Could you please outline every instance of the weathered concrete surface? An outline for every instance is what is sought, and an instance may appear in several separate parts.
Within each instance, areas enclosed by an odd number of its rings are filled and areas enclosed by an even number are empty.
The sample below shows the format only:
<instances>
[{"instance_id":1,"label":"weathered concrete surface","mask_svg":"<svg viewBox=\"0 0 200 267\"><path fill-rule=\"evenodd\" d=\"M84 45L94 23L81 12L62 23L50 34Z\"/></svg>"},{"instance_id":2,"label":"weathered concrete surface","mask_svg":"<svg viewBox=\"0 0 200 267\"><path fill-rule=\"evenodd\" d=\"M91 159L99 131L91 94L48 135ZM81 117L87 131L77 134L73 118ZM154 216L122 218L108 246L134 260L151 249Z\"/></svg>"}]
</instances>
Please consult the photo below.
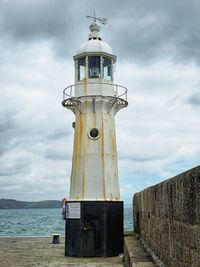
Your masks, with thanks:
<instances>
[{"instance_id":1,"label":"weathered concrete surface","mask_svg":"<svg viewBox=\"0 0 200 267\"><path fill-rule=\"evenodd\" d=\"M124 267L123 258L118 257L102 258L78 258L64 257L64 238L61 238L61 244L52 244L52 238L48 237L0 237L0 267L13 267L11 266L25 267L23 266L30 267L38 266L47 267L61 267L65 266L76 267L82 266L83 267Z\"/></svg>"},{"instance_id":2,"label":"weathered concrete surface","mask_svg":"<svg viewBox=\"0 0 200 267\"><path fill-rule=\"evenodd\" d=\"M147 189L134 195L133 203L134 217L134 229L146 243L165 264L168 267L200 267L200 166L199 166Z\"/></svg>"},{"instance_id":3,"label":"weathered concrete surface","mask_svg":"<svg viewBox=\"0 0 200 267\"><path fill-rule=\"evenodd\" d=\"M126 267L152 267L156 266L156 265L151 257L143 248L140 241L136 236L134 233L130 233L126 235L125 234L124 243L124 252Z\"/></svg>"}]
</instances>

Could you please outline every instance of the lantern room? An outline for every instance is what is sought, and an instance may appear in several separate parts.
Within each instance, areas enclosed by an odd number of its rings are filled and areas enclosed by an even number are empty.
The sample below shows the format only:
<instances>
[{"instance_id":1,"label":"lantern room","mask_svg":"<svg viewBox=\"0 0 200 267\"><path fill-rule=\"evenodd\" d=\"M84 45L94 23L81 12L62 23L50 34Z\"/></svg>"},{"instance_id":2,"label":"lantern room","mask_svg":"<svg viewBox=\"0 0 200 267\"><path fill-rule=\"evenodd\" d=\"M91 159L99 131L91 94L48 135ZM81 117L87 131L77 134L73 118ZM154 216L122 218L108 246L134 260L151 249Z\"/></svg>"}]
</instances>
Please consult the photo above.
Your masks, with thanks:
<instances>
[{"instance_id":1,"label":"lantern room","mask_svg":"<svg viewBox=\"0 0 200 267\"><path fill-rule=\"evenodd\" d=\"M92 82L96 80L98 81L112 83L113 81L113 75L114 65L116 61L116 57L113 53L111 47L107 43L103 41L100 35L100 27L97 23L93 23L89 26L91 33L89 34L88 41L82 44L74 57L75 65L75 79L76 83L83 82L87 80L87 82Z\"/></svg>"}]
</instances>

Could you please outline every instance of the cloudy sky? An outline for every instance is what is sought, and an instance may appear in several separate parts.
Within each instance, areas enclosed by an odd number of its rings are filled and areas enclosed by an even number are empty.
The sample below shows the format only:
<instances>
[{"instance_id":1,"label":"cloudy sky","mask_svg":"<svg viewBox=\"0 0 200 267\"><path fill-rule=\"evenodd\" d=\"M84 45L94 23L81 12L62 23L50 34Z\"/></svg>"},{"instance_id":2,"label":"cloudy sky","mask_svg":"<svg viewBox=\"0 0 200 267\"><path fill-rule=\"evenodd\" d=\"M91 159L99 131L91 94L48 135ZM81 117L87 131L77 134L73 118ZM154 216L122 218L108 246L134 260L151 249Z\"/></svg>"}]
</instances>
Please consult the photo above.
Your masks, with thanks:
<instances>
[{"instance_id":1,"label":"cloudy sky","mask_svg":"<svg viewBox=\"0 0 200 267\"><path fill-rule=\"evenodd\" d=\"M118 0L84 0L57 0L0 0L0 198L14 198L20 200L62 199L64 196L68 196L73 142L73 131L71 124L74 119L73 113L61 106L62 90L67 86L74 83L74 73L73 56L81 44L87 40L89 22L85 15L92 15L95 9L97 16L108 17L108 25L101 27L104 40L110 44L118 58L115 75L115 82L128 88L129 107L118 112L116 119L116 125L121 196L129 204L135 192L166 179L195 166L199 165L200 151L200 0L128 0L124 1Z\"/></svg>"}]
</instances>

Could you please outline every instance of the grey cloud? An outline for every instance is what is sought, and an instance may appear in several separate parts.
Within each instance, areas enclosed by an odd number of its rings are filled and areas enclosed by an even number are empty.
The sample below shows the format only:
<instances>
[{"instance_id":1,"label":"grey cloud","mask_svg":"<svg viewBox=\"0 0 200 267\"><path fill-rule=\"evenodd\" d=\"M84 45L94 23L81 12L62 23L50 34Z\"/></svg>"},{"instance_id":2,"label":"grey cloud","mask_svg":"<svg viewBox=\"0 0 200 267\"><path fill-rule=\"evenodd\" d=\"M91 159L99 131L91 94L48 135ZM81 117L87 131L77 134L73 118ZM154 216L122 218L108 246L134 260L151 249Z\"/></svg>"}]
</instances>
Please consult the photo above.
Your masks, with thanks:
<instances>
[{"instance_id":1,"label":"grey cloud","mask_svg":"<svg viewBox=\"0 0 200 267\"><path fill-rule=\"evenodd\" d=\"M52 131L47 133L46 136L48 139L53 140L62 138L66 138L69 134L69 130L68 132L66 128L62 128L64 129L56 129Z\"/></svg>"},{"instance_id":2,"label":"grey cloud","mask_svg":"<svg viewBox=\"0 0 200 267\"><path fill-rule=\"evenodd\" d=\"M106 0L100 1L81 1L76 0L72 2L62 0L60 1L43 0L31 1L20 0L16 2L10 1L1 2L1 18L0 27L2 35L12 39L17 42L30 42L44 40L51 41L57 55L68 57L77 49L82 42L86 40L88 32L88 22L85 17L88 14L92 14L95 9L98 16L105 16L109 18L109 24L103 28L103 35L105 35L105 40L109 42L120 57L125 60L131 59L135 62L147 63L167 57L177 61L192 61L200 64L200 54L199 50L200 42L200 18L199 14L200 6L200 2L194 0L170 1L153 0L149 1L140 0L134 1L129 0L125 1L113 0L109 1L109 7Z\"/></svg>"},{"instance_id":3,"label":"grey cloud","mask_svg":"<svg viewBox=\"0 0 200 267\"><path fill-rule=\"evenodd\" d=\"M187 101L189 104L196 106L200 106L200 92L195 92L192 96L191 95Z\"/></svg>"},{"instance_id":4,"label":"grey cloud","mask_svg":"<svg viewBox=\"0 0 200 267\"><path fill-rule=\"evenodd\" d=\"M45 157L46 159L57 160L64 160L66 161L69 157L66 152L66 149L63 147L59 148L61 149L55 148L51 149L47 149L45 153Z\"/></svg>"},{"instance_id":5,"label":"grey cloud","mask_svg":"<svg viewBox=\"0 0 200 267\"><path fill-rule=\"evenodd\" d=\"M1 156L6 153L7 153L15 148L24 147L22 146L27 146L27 143L29 143L28 139L30 139L31 128L28 131L24 129L24 124L20 124L20 120L17 118L16 114L17 114L16 110L11 108L11 110L7 113L2 113L0 117L0 141L1 139L0 148L0 154ZM2 102L2 107L4 106Z\"/></svg>"},{"instance_id":6,"label":"grey cloud","mask_svg":"<svg viewBox=\"0 0 200 267\"><path fill-rule=\"evenodd\" d=\"M8 113L1 114L0 117L0 131L1 135L3 133L5 133L15 128L16 127L16 123L12 116L12 114L8 112Z\"/></svg>"},{"instance_id":7,"label":"grey cloud","mask_svg":"<svg viewBox=\"0 0 200 267\"><path fill-rule=\"evenodd\" d=\"M65 143L64 137L66 138L68 134L67 130L63 129L61 132L58 126L55 130L53 129L57 127L53 124L50 128L49 122L44 120L42 125L38 122L31 124L28 120L24 120L21 124L18 118L14 119L14 110L12 114L7 114L4 119L5 123L0 120L1 129L0 134L0 155L2 156L11 151L15 149L19 151L28 151L32 153L40 154L44 147L49 147L51 143L49 142L54 142L57 140L63 140L64 145ZM62 155L58 155L58 152L55 156L52 150L44 156L52 159L52 158L56 159L58 157L62 159L67 158ZM1 167L4 169L4 166ZM18 166L17 164L16 170ZM60 132L60 137L59 135Z\"/></svg>"},{"instance_id":8,"label":"grey cloud","mask_svg":"<svg viewBox=\"0 0 200 267\"><path fill-rule=\"evenodd\" d=\"M196 1L189 1L145 1L140 2L138 1L129 8L126 15L128 23L115 21L116 25L114 29L113 38L113 44L117 43L118 53L122 52L126 59L129 53L135 61L139 62L140 61L148 63L150 61L154 60L159 60L163 58L169 58L175 61L192 61L198 63L200 62L200 55L199 51L200 39L200 23L199 12L200 4Z\"/></svg>"},{"instance_id":9,"label":"grey cloud","mask_svg":"<svg viewBox=\"0 0 200 267\"><path fill-rule=\"evenodd\" d=\"M119 160L125 160L133 162L145 162L154 161L166 158L167 157L163 155L163 156L159 154L157 155L143 155L145 154L141 155L132 155L129 154L125 155L121 155L119 156Z\"/></svg>"},{"instance_id":10,"label":"grey cloud","mask_svg":"<svg viewBox=\"0 0 200 267\"><path fill-rule=\"evenodd\" d=\"M17 44L44 41L52 42L55 47L57 54L63 53L65 50L65 56L70 50L73 51L72 40L76 41L75 40L76 31L78 30L76 26L72 28L72 25L76 25L77 18L75 14L74 5L68 1L61 0L59 1L54 1L50 0L44 1L40 0L34 1L28 1L20 0L15 2L11 1L2 1L0 4L0 14L1 18L0 23L0 31L2 40L10 40L12 46L14 40L16 47Z\"/></svg>"},{"instance_id":11,"label":"grey cloud","mask_svg":"<svg viewBox=\"0 0 200 267\"><path fill-rule=\"evenodd\" d=\"M20 0L16 2L10 1L5 1L1 2L1 31L5 32L16 40L27 41L31 39L50 38L56 35L58 36L63 34L65 27L66 29L67 20L65 19L66 1L61 1L57 2L48 0L49 1L26 1Z\"/></svg>"},{"instance_id":12,"label":"grey cloud","mask_svg":"<svg viewBox=\"0 0 200 267\"><path fill-rule=\"evenodd\" d=\"M19 126L17 121L16 121L14 117L14 113L10 112L6 113L2 113L0 116L0 141L1 139L0 146L0 155L3 155L4 153L10 149L11 149L14 144L14 138L16 135L17 130Z\"/></svg>"},{"instance_id":13,"label":"grey cloud","mask_svg":"<svg viewBox=\"0 0 200 267\"><path fill-rule=\"evenodd\" d=\"M22 157L15 160L14 162L8 161L6 162L5 160L0 166L0 176L9 176L16 175L20 174L20 175L24 174L28 174L30 171L30 160Z\"/></svg>"}]
</instances>

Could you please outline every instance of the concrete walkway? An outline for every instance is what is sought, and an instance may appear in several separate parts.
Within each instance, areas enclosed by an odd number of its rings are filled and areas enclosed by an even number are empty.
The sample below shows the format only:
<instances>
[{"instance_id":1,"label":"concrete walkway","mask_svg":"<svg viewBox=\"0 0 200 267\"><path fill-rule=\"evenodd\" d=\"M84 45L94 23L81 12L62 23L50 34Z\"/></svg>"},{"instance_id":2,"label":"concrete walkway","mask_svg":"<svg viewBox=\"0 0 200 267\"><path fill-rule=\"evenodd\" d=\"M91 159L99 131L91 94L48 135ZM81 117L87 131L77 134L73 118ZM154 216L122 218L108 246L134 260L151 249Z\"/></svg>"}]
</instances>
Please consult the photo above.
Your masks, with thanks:
<instances>
[{"instance_id":1,"label":"concrete walkway","mask_svg":"<svg viewBox=\"0 0 200 267\"><path fill-rule=\"evenodd\" d=\"M152 267L156 266L153 262L150 256L145 252L140 243L140 242L133 233L125 234L125 241L124 245L125 249L125 262L124 264L124 257L117 257L101 258L103 257L95 258L80 258L64 257L64 238L62 237L60 238L61 244L52 244L52 237L0 237L0 267L11 267L15 266L22 267L33 267L37 266L46 267L62 267L66 266L75 267L125 267L126 262L126 267Z\"/></svg>"},{"instance_id":2,"label":"concrete walkway","mask_svg":"<svg viewBox=\"0 0 200 267\"><path fill-rule=\"evenodd\" d=\"M133 232L132 232L125 234L124 243L124 252L126 267L153 267L157 266L154 262L151 256L145 251L141 245L140 241Z\"/></svg>"},{"instance_id":3,"label":"concrete walkway","mask_svg":"<svg viewBox=\"0 0 200 267\"><path fill-rule=\"evenodd\" d=\"M45 267L62 267L66 266L75 267L125 267L124 263L123 258L118 257L102 258L78 258L64 257L64 238L61 238L61 244L52 244L52 238L48 237L0 237L0 267L14 267L12 266L25 267L23 266L30 267L38 266Z\"/></svg>"}]
</instances>

